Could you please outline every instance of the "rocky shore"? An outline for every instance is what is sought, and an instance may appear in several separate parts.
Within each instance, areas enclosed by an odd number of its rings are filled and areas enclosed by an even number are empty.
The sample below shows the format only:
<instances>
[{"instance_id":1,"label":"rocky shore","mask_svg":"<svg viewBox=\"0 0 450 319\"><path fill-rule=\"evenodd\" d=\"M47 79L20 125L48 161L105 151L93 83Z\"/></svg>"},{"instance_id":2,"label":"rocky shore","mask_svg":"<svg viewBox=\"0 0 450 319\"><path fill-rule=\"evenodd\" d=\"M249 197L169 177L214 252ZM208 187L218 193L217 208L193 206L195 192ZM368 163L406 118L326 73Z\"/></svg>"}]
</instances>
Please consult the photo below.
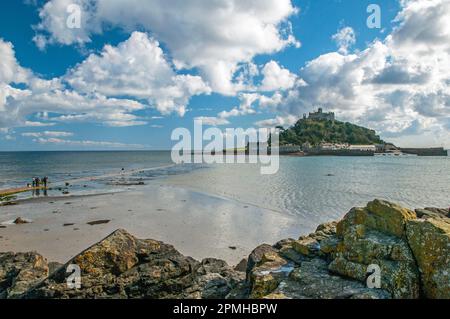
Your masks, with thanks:
<instances>
[{"instance_id":1,"label":"rocky shore","mask_svg":"<svg viewBox=\"0 0 450 319\"><path fill-rule=\"evenodd\" d=\"M220 298L349 298L353 299L428 298L450 298L450 215L448 210L433 208L410 210L389 202L374 200L365 207L351 209L342 220L319 225L314 233L295 239L285 239L273 245L264 244L254 249L247 259L233 267L221 260L210 258L199 261L181 254L172 246L159 241L137 239L124 230L117 230L101 241L76 256L65 265L49 262L36 252L18 253L0 253L0 298ZM66 272L69 264L77 264L81 271L81 289L70 288L66 282L71 273ZM367 270L374 266L378 267L381 288L369 288L366 281L372 274Z\"/></svg>"}]
</instances>

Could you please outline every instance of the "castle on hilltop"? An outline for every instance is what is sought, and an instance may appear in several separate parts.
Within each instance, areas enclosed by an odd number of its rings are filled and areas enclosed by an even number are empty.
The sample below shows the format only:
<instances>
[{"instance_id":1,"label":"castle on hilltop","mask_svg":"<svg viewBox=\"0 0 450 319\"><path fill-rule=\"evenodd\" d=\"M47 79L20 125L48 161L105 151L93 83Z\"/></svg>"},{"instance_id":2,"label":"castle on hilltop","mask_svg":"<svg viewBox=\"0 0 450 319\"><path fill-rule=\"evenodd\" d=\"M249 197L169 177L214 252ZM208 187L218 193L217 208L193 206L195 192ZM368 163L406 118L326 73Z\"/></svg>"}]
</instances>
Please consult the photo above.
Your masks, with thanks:
<instances>
[{"instance_id":1,"label":"castle on hilltop","mask_svg":"<svg viewBox=\"0 0 450 319\"><path fill-rule=\"evenodd\" d=\"M335 116L334 112L332 112L324 113L322 108L318 108L318 111L316 112L310 112L308 118L305 113L303 116L303 120L304 119L321 120L333 121L335 120Z\"/></svg>"}]
</instances>

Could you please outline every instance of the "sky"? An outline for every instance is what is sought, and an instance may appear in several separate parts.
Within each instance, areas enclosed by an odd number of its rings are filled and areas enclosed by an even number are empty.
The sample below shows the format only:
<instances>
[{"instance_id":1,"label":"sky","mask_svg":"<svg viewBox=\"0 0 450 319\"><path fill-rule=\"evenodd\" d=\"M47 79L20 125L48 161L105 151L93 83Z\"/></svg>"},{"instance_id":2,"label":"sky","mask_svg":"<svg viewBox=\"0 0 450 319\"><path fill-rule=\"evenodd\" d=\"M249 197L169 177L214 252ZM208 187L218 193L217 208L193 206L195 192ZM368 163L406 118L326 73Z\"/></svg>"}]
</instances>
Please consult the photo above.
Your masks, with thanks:
<instances>
[{"instance_id":1,"label":"sky","mask_svg":"<svg viewBox=\"0 0 450 319\"><path fill-rule=\"evenodd\" d=\"M170 149L175 142L170 140L172 131L180 127L192 128L194 119L202 119L205 125L226 128L288 127L304 114L319 108L335 112L337 118L374 129L386 140L404 147L450 146L450 0L216 0L212 1L194 0L17 0L0 2L0 151L49 150ZM372 3L378 5L380 16L368 8ZM379 25L368 25L368 20L374 22L379 17Z\"/></svg>"}]
</instances>

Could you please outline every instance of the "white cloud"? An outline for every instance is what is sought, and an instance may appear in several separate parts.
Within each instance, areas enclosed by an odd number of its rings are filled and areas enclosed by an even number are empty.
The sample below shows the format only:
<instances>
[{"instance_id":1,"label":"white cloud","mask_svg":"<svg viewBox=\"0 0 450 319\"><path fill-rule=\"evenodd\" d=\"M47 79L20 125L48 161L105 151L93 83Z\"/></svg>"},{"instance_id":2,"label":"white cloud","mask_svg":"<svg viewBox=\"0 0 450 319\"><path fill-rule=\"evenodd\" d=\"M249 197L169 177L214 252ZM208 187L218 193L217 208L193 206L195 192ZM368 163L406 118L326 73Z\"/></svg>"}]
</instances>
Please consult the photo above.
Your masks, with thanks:
<instances>
[{"instance_id":1,"label":"white cloud","mask_svg":"<svg viewBox=\"0 0 450 319\"><path fill-rule=\"evenodd\" d=\"M350 47L356 43L356 36L354 30L350 27L344 27L337 31L338 32L332 36L332 40L334 40L338 46L339 50L338 51L343 54L347 54Z\"/></svg>"},{"instance_id":2,"label":"white cloud","mask_svg":"<svg viewBox=\"0 0 450 319\"><path fill-rule=\"evenodd\" d=\"M18 63L16 59L13 45L9 42L6 42L0 39L0 54L1 58L0 63L0 83L4 84L15 83L25 83L30 75L30 71L26 69L21 67Z\"/></svg>"},{"instance_id":3,"label":"white cloud","mask_svg":"<svg viewBox=\"0 0 450 319\"><path fill-rule=\"evenodd\" d=\"M218 118L228 119L226 118L233 117L247 115L256 113L256 112L253 108L253 104L259 99L260 95L256 93L243 93L239 95L240 103L239 107L234 108L229 111L223 111L218 114Z\"/></svg>"},{"instance_id":4,"label":"white cloud","mask_svg":"<svg viewBox=\"0 0 450 319\"><path fill-rule=\"evenodd\" d=\"M100 55L92 54L84 61L68 72L65 80L75 89L79 92L88 93L98 93L108 96L129 96L140 99L145 99L163 114L175 112L182 116L186 110L186 106L191 96L211 92L199 76L185 75L176 75L166 59L158 42L148 37L145 33L133 32L129 39L115 47L106 45Z\"/></svg>"},{"instance_id":5,"label":"white cloud","mask_svg":"<svg viewBox=\"0 0 450 319\"><path fill-rule=\"evenodd\" d=\"M183 1L147 0L82 0L75 1L83 8L82 28L78 29L68 29L65 23L67 18L67 6L74 0L50 0L40 10L41 21L37 27L38 33L34 41L42 48L48 43L81 44L91 41L91 35L101 33L106 26L116 26L128 31L142 28L152 34L157 39L167 45L177 68L198 68L214 91L226 94L233 94L238 90L240 85L233 82L233 78L241 63L249 63L257 54L270 54L281 50L289 45L299 46L292 33L288 18L298 10L292 6L291 0L219 0L206 2L202 0Z\"/></svg>"},{"instance_id":6,"label":"white cloud","mask_svg":"<svg viewBox=\"0 0 450 319\"><path fill-rule=\"evenodd\" d=\"M91 122L102 123L109 126L124 126L143 125L147 122L132 113L150 107L154 107L164 114L175 112L183 116L190 97L195 94L209 93L209 89L199 76L183 75L176 75L165 58L156 41L148 38L146 34L135 32L129 39L116 47L106 46L101 55L90 55L86 60L69 71L64 77L47 80L41 79L30 71L21 67L17 61L11 43L0 40L0 51L6 58L0 62L0 127L29 126L50 126L57 122ZM46 114L38 121L26 120L32 114ZM13 87L13 83L23 83L26 87L21 89ZM140 103L141 99L147 99L148 104ZM68 88L69 83L72 89Z\"/></svg>"},{"instance_id":7,"label":"white cloud","mask_svg":"<svg viewBox=\"0 0 450 319\"><path fill-rule=\"evenodd\" d=\"M239 107L235 107L230 110L225 110L218 113L216 117L204 117L206 116L197 117L198 120L202 120L204 124L213 126L217 126L230 124L229 118L234 117L254 114L257 112L254 108L254 104L260 99L260 95L257 93L242 93L239 95L240 103Z\"/></svg>"},{"instance_id":8,"label":"white cloud","mask_svg":"<svg viewBox=\"0 0 450 319\"><path fill-rule=\"evenodd\" d=\"M30 121L25 121L23 126L28 127L42 127L53 126L57 123L46 122Z\"/></svg>"},{"instance_id":9,"label":"white cloud","mask_svg":"<svg viewBox=\"0 0 450 319\"><path fill-rule=\"evenodd\" d=\"M292 88L294 86L297 76L286 69L279 66L278 63L272 60L265 65L262 70L263 78L260 88L260 90L265 91L269 91L284 90Z\"/></svg>"},{"instance_id":10,"label":"white cloud","mask_svg":"<svg viewBox=\"0 0 450 319\"><path fill-rule=\"evenodd\" d=\"M196 117L195 120L198 121L203 121L201 122L205 125L215 126L226 125L230 123L229 121L223 118L215 117L208 117L203 116L199 117Z\"/></svg>"},{"instance_id":11,"label":"white cloud","mask_svg":"<svg viewBox=\"0 0 450 319\"><path fill-rule=\"evenodd\" d=\"M273 96L260 95L259 100L259 106L261 109L265 109L271 111L275 111L276 109L280 104L283 100L283 96L281 92L276 92L271 95ZM297 82L297 85L300 85L301 82Z\"/></svg>"},{"instance_id":12,"label":"white cloud","mask_svg":"<svg viewBox=\"0 0 450 319\"><path fill-rule=\"evenodd\" d=\"M137 144L130 144L114 142L101 141L81 140L69 140L57 138L38 138L33 140L35 142L41 144L49 144L60 145L73 146L77 146L85 148L93 147L116 148L145 148L145 145Z\"/></svg>"},{"instance_id":13,"label":"white cloud","mask_svg":"<svg viewBox=\"0 0 450 319\"><path fill-rule=\"evenodd\" d=\"M42 132L27 132L21 133L22 136L27 137L69 137L75 135L71 132L57 131L44 131Z\"/></svg>"},{"instance_id":14,"label":"white cloud","mask_svg":"<svg viewBox=\"0 0 450 319\"><path fill-rule=\"evenodd\" d=\"M49 112L59 114L47 119L53 122L91 122L102 123L109 126L130 126L134 125L145 124L145 121L139 121L137 116L130 113L148 107L139 102L129 99L109 98L99 94L81 94L75 91L65 90L52 90L48 92L38 93L34 94L30 92L27 97L13 100L9 105L9 109L18 115L19 120L31 114L42 112Z\"/></svg>"},{"instance_id":15,"label":"white cloud","mask_svg":"<svg viewBox=\"0 0 450 319\"><path fill-rule=\"evenodd\" d=\"M5 42L0 37L0 111L0 115L3 113L8 116L0 116L0 127L5 127L9 120L14 115L10 114L7 114L6 105L9 100L23 96L24 92L11 86L12 84L25 83L28 81L31 73L30 71L21 67L16 59L13 45L9 42Z\"/></svg>"},{"instance_id":16,"label":"white cloud","mask_svg":"<svg viewBox=\"0 0 450 319\"><path fill-rule=\"evenodd\" d=\"M271 128L278 126L283 126L281 127L287 128L291 126L297 122L298 118L292 115L288 115L283 117L281 116L277 116L274 118L255 122L254 124L258 127Z\"/></svg>"}]
</instances>

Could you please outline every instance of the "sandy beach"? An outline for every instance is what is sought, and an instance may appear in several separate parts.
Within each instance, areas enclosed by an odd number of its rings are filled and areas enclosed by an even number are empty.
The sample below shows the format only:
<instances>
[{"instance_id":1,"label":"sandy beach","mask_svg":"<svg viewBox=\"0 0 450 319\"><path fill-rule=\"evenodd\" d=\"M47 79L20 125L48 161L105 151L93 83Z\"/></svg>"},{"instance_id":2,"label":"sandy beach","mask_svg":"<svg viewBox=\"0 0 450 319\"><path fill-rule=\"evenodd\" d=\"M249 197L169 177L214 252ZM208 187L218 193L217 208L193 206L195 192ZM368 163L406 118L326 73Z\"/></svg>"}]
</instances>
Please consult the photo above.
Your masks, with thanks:
<instances>
[{"instance_id":1,"label":"sandy beach","mask_svg":"<svg viewBox=\"0 0 450 319\"><path fill-rule=\"evenodd\" d=\"M174 246L182 253L197 259L208 257L214 257L226 260L231 265L236 264L250 253L253 248L263 243L273 243L288 236L296 237L300 235L302 227L296 218L270 210L202 193L158 183L154 183L122 192L82 196L44 197L19 201L18 205L1 207L0 250L17 252L36 251L45 256L51 261L64 262L121 227L139 238L150 238L163 241ZM19 217L31 222L17 225L12 222ZM94 226L87 223L101 221Z\"/></svg>"}]
</instances>

